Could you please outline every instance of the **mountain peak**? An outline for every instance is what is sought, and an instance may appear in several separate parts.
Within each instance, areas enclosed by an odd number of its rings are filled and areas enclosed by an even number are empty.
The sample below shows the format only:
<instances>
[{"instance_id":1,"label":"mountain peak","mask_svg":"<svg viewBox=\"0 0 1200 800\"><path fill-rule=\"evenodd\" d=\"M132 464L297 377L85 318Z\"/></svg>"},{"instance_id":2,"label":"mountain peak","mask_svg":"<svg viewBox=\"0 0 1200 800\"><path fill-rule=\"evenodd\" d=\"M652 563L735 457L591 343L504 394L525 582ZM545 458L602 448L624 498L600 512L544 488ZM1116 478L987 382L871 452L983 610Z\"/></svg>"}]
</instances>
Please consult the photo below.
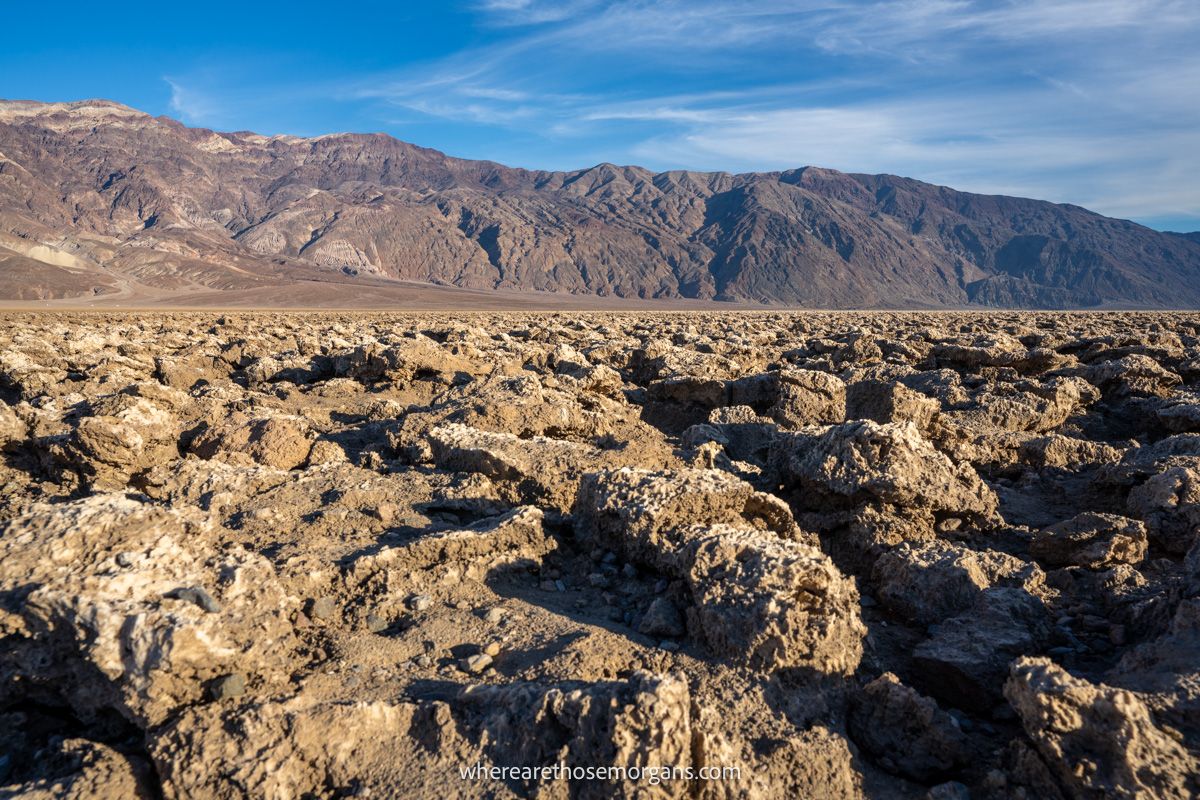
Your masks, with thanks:
<instances>
[{"instance_id":1,"label":"mountain peak","mask_svg":"<svg viewBox=\"0 0 1200 800\"><path fill-rule=\"evenodd\" d=\"M47 102L28 100L0 99L0 117L6 121L20 117L34 117L64 114L79 116L130 116L151 119L149 114L111 100L94 98L76 101Z\"/></svg>"}]
</instances>

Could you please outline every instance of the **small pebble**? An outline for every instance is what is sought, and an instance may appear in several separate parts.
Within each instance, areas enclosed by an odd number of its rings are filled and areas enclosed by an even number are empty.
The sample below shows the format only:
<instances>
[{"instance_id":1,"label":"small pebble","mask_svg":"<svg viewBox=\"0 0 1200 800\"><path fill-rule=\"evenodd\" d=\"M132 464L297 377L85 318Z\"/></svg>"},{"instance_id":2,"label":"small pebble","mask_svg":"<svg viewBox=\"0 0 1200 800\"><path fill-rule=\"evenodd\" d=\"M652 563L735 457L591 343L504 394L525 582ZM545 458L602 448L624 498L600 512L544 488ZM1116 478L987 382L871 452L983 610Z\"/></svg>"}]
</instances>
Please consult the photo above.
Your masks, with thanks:
<instances>
[{"instance_id":1,"label":"small pebble","mask_svg":"<svg viewBox=\"0 0 1200 800\"><path fill-rule=\"evenodd\" d=\"M484 619L490 624L498 624L505 618L505 612L503 608L497 606L489 609L486 613Z\"/></svg>"},{"instance_id":2,"label":"small pebble","mask_svg":"<svg viewBox=\"0 0 1200 800\"><path fill-rule=\"evenodd\" d=\"M378 633L384 630L388 627L388 621L383 617L374 613L369 613L365 620L367 629L373 633Z\"/></svg>"},{"instance_id":3,"label":"small pebble","mask_svg":"<svg viewBox=\"0 0 1200 800\"><path fill-rule=\"evenodd\" d=\"M492 663L492 657L484 652L471 656L463 660L461 664L463 671L473 674L477 674L489 668Z\"/></svg>"},{"instance_id":4,"label":"small pebble","mask_svg":"<svg viewBox=\"0 0 1200 800\"><path fill-rule=\"evenodd\" d=\"M325 620L331 617L335 610L335 604L332 598L328 597L313 598L308 602L307 614L311 619L318 620Z\"/></svg>"},{"instance_id":5,"label":"small pebble","mask_svg":"<svg viewBox=\"0 0 1200 800\"><path fill-rule=\"evenodd\" d=\"M968 789L964 784L952 781L934 786L925 794L926 800L970 800L971 795Z\"/></svg>"},{"instance_id":6,"label":"small pebble","mask_svg":"<svg viewBox=\"0 0 1200 800\"><path fill-rule=\"evenodd\" d=\"M430 608L432 604L432 598L426 594L418 594L410 597L408 603L409 607L414 611L421 612Z\"/></svg>"},{"instance_id":7,"label":"small pebble","mask_svg":"<svg viewBox=\"0 0 1200 800\"><path fill-rule=\"evenodd\" d=\"M670 600L665 597L659 596L654 599L644 614L638 628L641 633L651 636L671 638L681 636L685 631L685 627L681 612Z\"/></svg>"},{"instance_id":8,"label":"small pebble","mask_svg":"<svg viewBox=\"0 0 1200 800\"><path fill-rule=\"evenodd\" d=\"M671 640L663 640L658 645L659 649L669 652L677 652L680 648L679 643Z\"/></svg>"},{"instance_id":9,"label":"small pebble","mask_svg":"<svg viewBox=\"0 0 1200 800\"><path fill-rule=\"evenodd\" d=\"M499 655L501 648L500 644L497 642L489 642L483 649L484 654L493 658Z\"/></svg>"},{"instance_id":10,"label":"small pebble","mask_svg":"<svg viewBox=\"0 0 1200 800\"><path fill-rule=\"evenodd\" d=\"M399 510L395 504L389 503L382 503L369 514L385 524L389 524L398 516Z\"/></svg>"},{"instance_id":11,"label":"small pebble","mask_svg":"<svg viewBox=\"0 0 1200 800\"><path fill-rule=\"evenodd\" d=\"M622 569L622 573L625 577L630 578L635 578L638 573L637 569L632 564L626 563Z\"/></svg>"},{"instance_id":12,"label":"small pebble","mask_svg":"<svg viewBox=\"0 0 1200 800\"><path fill-rule=\"evenodd\" d=\"M246 677L239 673L233 673L220 678L212 684L210 691L212 698L217 701L237 698L245 694L246 686Z\"/></svg>"},{"instance_id":13,"label":"small pebble","mask_svg":"<svg viewBox=\"0 0 1200 800\"><path fill-rule=\"evenodd\" d=\"M200 587L184 587L165 593L167 598L190 602L210 613L218 613L221 609L220 604L204 589Z\"/></svg>"},{"instance_id":14,"label":"small pebble","mask_svg":"<svg viewBox=\"0 0 1200 800\"><path fill-rule=\"evenodd\" d=\"M962 525L962 519L952 517L942 520L937 525L938 532L947 533L957 531Z\"/></svg>"}]
</instances>

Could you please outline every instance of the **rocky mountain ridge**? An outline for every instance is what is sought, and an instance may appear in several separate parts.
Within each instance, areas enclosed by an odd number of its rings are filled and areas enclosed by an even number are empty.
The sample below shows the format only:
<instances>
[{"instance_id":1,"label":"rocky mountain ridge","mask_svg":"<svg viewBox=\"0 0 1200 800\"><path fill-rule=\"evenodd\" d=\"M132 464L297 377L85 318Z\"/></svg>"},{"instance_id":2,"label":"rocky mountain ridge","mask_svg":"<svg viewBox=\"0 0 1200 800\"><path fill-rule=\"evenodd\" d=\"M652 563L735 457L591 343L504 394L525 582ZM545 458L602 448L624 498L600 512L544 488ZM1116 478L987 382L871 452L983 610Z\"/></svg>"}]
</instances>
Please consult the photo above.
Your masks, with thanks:
<instances>
[{"instance_id":1,"label":"rocky mountain ridge","mask_svg":"<svg viewBox=\"0 0 1200 800\"><path fill-rule=\"evenodd\" d=\"M653 172L607 164L570 172L524 170L452 157L380 134L336 134L306 138L193 128L107 101L66 103L0 101L0 298L14 300L80 297L107 298L250 288L310 279L338 283L408 281L478 290L542 291L620 298L687 298L812 307L1200 307L1200 242L1070 206L1017 198L971 194L895 176L849 174L813 167L767 173Z\"/></svg>"}]
</instances>

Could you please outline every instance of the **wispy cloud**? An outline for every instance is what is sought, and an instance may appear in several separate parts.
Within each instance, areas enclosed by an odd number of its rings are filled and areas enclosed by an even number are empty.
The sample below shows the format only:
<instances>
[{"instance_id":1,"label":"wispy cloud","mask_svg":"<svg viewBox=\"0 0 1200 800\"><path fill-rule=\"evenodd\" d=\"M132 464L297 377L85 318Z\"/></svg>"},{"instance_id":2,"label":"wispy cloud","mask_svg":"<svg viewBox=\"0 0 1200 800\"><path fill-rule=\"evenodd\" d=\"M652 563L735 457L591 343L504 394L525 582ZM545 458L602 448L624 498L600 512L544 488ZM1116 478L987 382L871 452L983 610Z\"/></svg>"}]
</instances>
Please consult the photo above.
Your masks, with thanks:
<instances>
[{"instance_id":1,"label":"wispy cloud","mask_svg":"<svg viewBox=\"0 0 1200 800\"><path fill-rule=\"evenodd\" d=\"M896 52L917 46L923 54L957 52L976 47L981 40L1026 44L1099 33L1170 30L1174 25L1195 26L1196 5L1188 0L1064 0L984 2L980 0L909 0L900 2L839 3L819 13L817 44L830 50Z\"/></svg>"},{"instance_id":2,"label":"wispy cloud","mask_svg":"<svg viewBox=\"0 0 1200 800\"><path fill-rule=\"evenodd\" d=\"M1120 216L1147 216L1166 212L1181 213L1196 206L1196 190L1184 176L1200 171L1200 149L1195 148L1195 120L1131 136L1119 130L1098 130L1086 136L1063 125L1060 117L1037 126L1027 122L1031 104L1048 111L1063 104L1058 92L1049 92L1038 99L1025 94L995 97L986 109L967 109L957 95L920 100L866 102L855 106L751 111L722 109L660 109L629 117L681 122L681 130L643 140L632 148L637 159L669 166L718 169L781 169L808 164L865 172L892 172L969 190L1040 197L1073 202Z\"/></svg>"},{"instance_id":3,"label":"wispy cloud","mask_svg":"<svg viewBox=\"0 0 1200 800\"><path fill-rule=\"evenodd\" d=\"M486 0L476 6L482 11L489 14L491 23L503 25L536 25L560 21L579 14L597 4L597 0Z\"/></svg>"},{"instance_id":4,"label":"wispy cloud","mask_svg":"<svg viewBox=\"0 0 1200 800\"><path fill-rule=\"evenodd\" d=\"M201 91L187 87L178 80L164 75L163 79L169 86L171 91L169 103L170 109L181 117L184 121L194 124L209 125L221 123L220 108L213 98Z\"/></svg>"}]
</instances>

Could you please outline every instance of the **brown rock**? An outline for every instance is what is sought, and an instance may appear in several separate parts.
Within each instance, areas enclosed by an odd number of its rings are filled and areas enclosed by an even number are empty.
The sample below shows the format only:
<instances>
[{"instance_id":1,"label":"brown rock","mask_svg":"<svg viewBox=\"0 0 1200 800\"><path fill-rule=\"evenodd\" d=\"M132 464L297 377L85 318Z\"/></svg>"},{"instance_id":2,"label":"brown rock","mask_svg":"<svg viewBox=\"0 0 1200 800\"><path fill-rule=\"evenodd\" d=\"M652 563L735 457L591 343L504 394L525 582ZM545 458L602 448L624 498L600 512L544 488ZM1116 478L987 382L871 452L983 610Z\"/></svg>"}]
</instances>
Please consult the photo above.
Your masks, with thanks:
<instances>
[{"instance_id":1,"label":"brown rock","mask_svg":"<svg viewBox=\"0 0 1200 800\"><path fill-rule=\"evenodd\" d=\"M848 384L846 391L846 415L849 420L869 419L882 424L911 422L923 431L928 429L939 409L939 403L897 382L866 380Z\"/></svg>"},{"instance_id":2,"label":"brown rock","mask_svg":"<svg viewBox=\"0 0 1200 800\"><path fill-rule=\"evenodd\" d=\"M11 643L17 674L43 690L63 692L77 713L88 719L110 709L141 725L159 724L182 706L200 699L205 681L225 675L234 664L250 659L269 678L284 679L293 642L288 600L268 562L238 547L222 554L204 552L211 523L195 512L168 510L117 494L93 496L62 506L34 506L30 512L0 525L0 592L25 592L19 613L22 627ZM220 607L214 614L191 602L166 601L164 597L180 588L200 585L223 575Z\"/></svg>"},{"instance_id":3,"label":"brown rock","mask_svg":"<svg viewBox=\"0 0 1200 800\"><path fill-rule=\"evenodd\" d=\"M861 656L861 639L865 631L858 617L857 591L817 548L802 542L786 507L727 474L711 471L650 472L625 469L585 476L575 509L579 535L666 574L687 580L696 606L689 611L708 646L716 652L765 668L802 666L833 673L852 672ZM755 530L755 521L767 530Z\"/></svg>"},{"instance_id":4,"label":"brown rock","mask_svg":"<svg viewBox=\"0 0 1200 800\"><path fill-rule=\"evenodd\" d=\"M783 479L801 491L856 502L871 500L902 506L913 505L954 512L989 515L996 510L997 498L968 464L953 463L929 443L912 423L883 425L865 420L831 427L819 434L802 433L780 436L775 443L773 458Z\"/></svg>"},{"instance_id":5,"label":"brown rock","mask_svg":"<svg viewBox=\"0 0 1200 800\"><path fill-rule=\"evenodd\" d=\"M946 775L967 763L971 755L967 738L951 715L941 709L934 700L923 696L903 684L895 674L885 673L868 684L852 696L847 724L854 741L875 757L885 759L894 766L892 770L917 781L929 782Z\"/></svg>"},{"instance_id":6,"label":"brown rock","mask_svg":"<svg viewBox=\"0 0 1200 800\"><path fill-rule=\"evenodd\" d=\"M1046 658L1026 658L1015 661L1004 692L1018 713L1028 735L1071 793L1079 797L1191 798L1200 792L1200 763L1179 742L1156 725L1148 709L1135 693L1089 682L1073 676Z\"/></svg>"},{"instance_id":7,"label":"brown rock","mask_svg":"<svg viewBox=\"0 0 1200 800\"><path fill-rule=\"evenodd\" d=\"M208 428L193 440L190 450L201 458L227 460L236 463L250 462L285 470L298 468L307 460L312 447L312 435L307 421L303 418L281 416L256 419L234 418L223 424Z\"/></svg>"},{"instance_id":8,"label":"brown rock","mask_svg":"<svg viewBox=\"0 0 1200 800\"><path fill-rule=\"evenodd\" d=\"M872 573L878 599L893 612L922 625L931 625L958 615L976 604L986 590L994 586L1013 586L1036 592L1043 584L1046 576L1037 566L1003 553L988 550L978 551L944 542L932 542L921 544L905 543L882 555L875 563Z\"/></svg>"},{"instance_id":9,"label":"brown rock","mask_svg":"<svg viewBox=\"0 0 1200 800\"><path fill-rule=\"evenodd\" d=\"M1066 566L1075 565L1095 569L1109 567L1118 563L1137 564L1145 557L1147 546L1145 526L1140 522L1115 515L1086 512L1073 518L1046 528L1035 536L1030 545L1030 551L1035 557L1052 566Z\"/></svg>"}]
</instances>

